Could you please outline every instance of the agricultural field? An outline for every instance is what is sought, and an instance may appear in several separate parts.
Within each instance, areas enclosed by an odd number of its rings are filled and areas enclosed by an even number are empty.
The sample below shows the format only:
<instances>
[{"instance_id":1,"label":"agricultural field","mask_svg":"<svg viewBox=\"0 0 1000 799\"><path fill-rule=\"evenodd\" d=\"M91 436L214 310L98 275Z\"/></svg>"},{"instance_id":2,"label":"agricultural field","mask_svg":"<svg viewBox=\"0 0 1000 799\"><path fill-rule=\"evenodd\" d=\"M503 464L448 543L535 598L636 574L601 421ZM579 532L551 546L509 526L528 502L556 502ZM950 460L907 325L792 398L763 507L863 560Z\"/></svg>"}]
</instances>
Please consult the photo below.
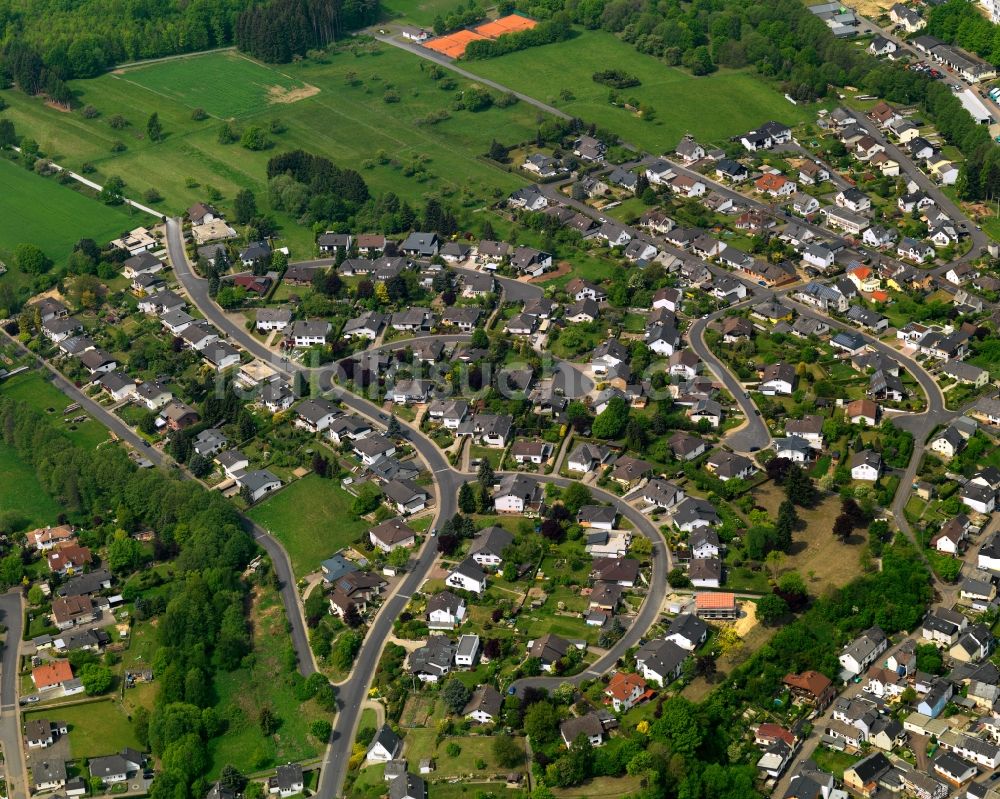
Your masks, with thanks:
<instances>
[{"instance_id":1,"label":"agricultural field","mask_svg":"<svg viewBox=\"0 0 1000 799\"><path fill-rule=\"evenodd\" d=\"M128 194L138 197L153 187L164 197L163 212L178 213L205 197L209 186L221 193L224 211L241 187L255 189L260 203L266 206L266 163L274 154L297 148L328 157L339 165L359 168L374 194L390 190L417 203L428 193L448 195L470 207L479 207L498 191L506 193L528 181L482 158L493 138L519 142L534 138L539 111L523 103L476 113L450 110L456 93L472 84L462 80L446 91L426 73L430 65L413 55L385 45L373 44L337 51L320 60L306 60L277 70L224 52L161 63L73 84L79 108L66 114L13 90L0 93L10 107L3 113L14 122L18 133L35 139L48 157L78 171L86 162L96 170L89 176L99 183L112 174L124 178ZM283 132L270 134L272 148L254 153L236 144L219 143L219 119L192 120L192 110L200 107L212 115L237 115L237 132L252 124L269 131L274 121ZM146 139L146 120L157 112L166 138L157 144ZM224 73L218 92L205 84L202 75ZM120 114L128 127L113 129L109 121ZM99 115L88 120L81 111L90 105ZM277 221L287 225L292 221L278 214Z\"/></svg>"},{"instance_id":2,"label":"agricultural field","mask_svg":"<svg viewBox=\"0 0 1000 799\"><path fill-rule=\"evenodd\" d=\"M0 394L28 403L34 409L52 415L60 415L63 419L62 423L54 423L54 427L62 432L76 444L86 448L93 448L108 439L108 431L102 424L88 417L86 421L75 422L71 420L87 414L80 410L72 412L67 416L62 416L62 410L71 404L72 400L44 378L41 372L29 371L14 376L0 384Z\"/></svg>"},{"instance_id":3,"label":"agricultural field","mask_svg":"<svg viewBox=\"0 0 1000 799\"><path fill-rule=\"evenodd\" d=\"M680 69L668 67L653 57L638 53L632 46L602 31L583 31L569 40L508 54L498 58L462 63L472 72L538 98L588 122L615 131L624 140L656 154L673 148L685 133L691 133L704 143L719 144L772 118L790 125L815 118L815 107L790 104L780 93L749 73L727 70L697 78ZM648 122L630 111L609 104L609 88L592 80L593 73L610 68L621 68L641 80L641 86L620 90L620 96L653 107L657 116ZM570 101L559 96L565 89L574 97Z\"/></svg>"},{"instance_id":4,"label":"agricultural field","mask_svg":"<svg viewBox=\"0 0 1000 799\"><path fill-rule=\"evenodd\" d=\"M321 562L340 549L353 543L369 526L350 512L354 497L341 488L336 481L321 478L315 475L309 475L293 483L250 511L248 515L275 536L283 545L291 560L294 573L298 579L317 570Z\"/></svg>"},{"instance_id":5,"label":"agricultural field","mask_svg":"<svg viewBox=\"0 0 1000 799\"><path fill-rule=\"evenodd\" d=\"M109 699L23 714L24 720L47 719L66 722L69 729L69 740L71 753L74 759L90 758L116 753L126 746L141 750L142 746L138 740L125 712L116 700Z\"/></svg>"},{"instance_id":6,"label":"agricultural field","mask_svg":"<svg viewBox=\"0 0 1000 799\"><path fill-rule=\"evenodd\" d=\"M267 109L270 104L292 101L316 93L315 89L280 71L233 52L211 56L211 80L205 80L206 66L203 58L187 58L128 69L116 70L112 77L191 108L202 108L209 116L221 119L241 117Z\"/></svg>"},{"instance_id":7,"label":"agricultural field","mask_svg":"<svg viewBox=\"0 0 1000 799\"><path fill-rule=\"evenodd\" d=\"M124 231L149 222L149 216L136 211L130 213L128 209L108 206L69 187L61 185L56 178L42 177L5 158L0 158L0 226L0 259L6 262L11 271L0 279L22 281L28 279L12 268L10 256L19 243L35 243L57 264L63 263L79 239L89 237L102 244L118 236Z\"/></svg>"}]
</instances>

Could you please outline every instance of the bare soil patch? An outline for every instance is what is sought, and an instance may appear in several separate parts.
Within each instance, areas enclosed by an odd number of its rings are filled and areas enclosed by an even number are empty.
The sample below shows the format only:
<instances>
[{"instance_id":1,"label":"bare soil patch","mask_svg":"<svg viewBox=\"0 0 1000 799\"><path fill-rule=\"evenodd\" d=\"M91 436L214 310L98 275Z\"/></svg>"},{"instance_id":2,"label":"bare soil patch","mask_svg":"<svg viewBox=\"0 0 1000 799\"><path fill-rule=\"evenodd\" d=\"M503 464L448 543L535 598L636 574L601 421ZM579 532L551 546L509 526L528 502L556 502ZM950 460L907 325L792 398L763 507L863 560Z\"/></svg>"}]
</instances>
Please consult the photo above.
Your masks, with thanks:
<instances>
[{"instance_id":1,"label":"bare soil patch","mask_svg":"<svg viewBox=\"0 0 1000 799\"><path fill-rule=\"evenodd\" d=\"M277 85L268 87L268 102L275 104L289 104L314 96L321 91L318 87L307 84L301 87L290 89Z\"/></svg>"},{"instance_id":2,"label":"bare soil patch","mask_svg":"<svg viewBox=\"0 0 1000 799\"><path fill-rule=\"evenodd\" d=\"M528 282L536 283L547 282L568 274L572 270L572 265L567 261L561 261L555 270L543 274L536 277L532 277L528 278Z\"/></svg>"}]
</instances>

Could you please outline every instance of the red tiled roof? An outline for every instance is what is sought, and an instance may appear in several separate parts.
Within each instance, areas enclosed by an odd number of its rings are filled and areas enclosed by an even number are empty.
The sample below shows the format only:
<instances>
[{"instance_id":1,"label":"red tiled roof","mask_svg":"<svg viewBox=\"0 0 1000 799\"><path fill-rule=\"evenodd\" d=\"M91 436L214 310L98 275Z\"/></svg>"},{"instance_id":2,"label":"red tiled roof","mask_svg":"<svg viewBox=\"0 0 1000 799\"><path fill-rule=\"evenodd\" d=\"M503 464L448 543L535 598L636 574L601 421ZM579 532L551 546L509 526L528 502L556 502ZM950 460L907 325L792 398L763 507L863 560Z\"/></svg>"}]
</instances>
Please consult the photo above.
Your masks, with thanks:
<instances>
[{"instance_id":1,"label":"red tiled roof","mask_svg":"<svg viewBox=\"0 0 1000 799\"><path fill-rule=\"evenodd\" d=\"M68 661L62 660L57 660L48 664L42 665L32 670L32 679L37 689L41 689L51 687L73 679L73 673L72 668Z\"/></svg>"},{"instance_id":2,"label":"red tiled roof","mask_svg":"<svg viewBox=\"0 0 1000 799\"><path fill-rule=\"evenodd\" d=\"M703 592L695 595L696 607L700 609L721 609L735 607L736 603L735 593L727 592Z\"/></svg>"}]
</instances>

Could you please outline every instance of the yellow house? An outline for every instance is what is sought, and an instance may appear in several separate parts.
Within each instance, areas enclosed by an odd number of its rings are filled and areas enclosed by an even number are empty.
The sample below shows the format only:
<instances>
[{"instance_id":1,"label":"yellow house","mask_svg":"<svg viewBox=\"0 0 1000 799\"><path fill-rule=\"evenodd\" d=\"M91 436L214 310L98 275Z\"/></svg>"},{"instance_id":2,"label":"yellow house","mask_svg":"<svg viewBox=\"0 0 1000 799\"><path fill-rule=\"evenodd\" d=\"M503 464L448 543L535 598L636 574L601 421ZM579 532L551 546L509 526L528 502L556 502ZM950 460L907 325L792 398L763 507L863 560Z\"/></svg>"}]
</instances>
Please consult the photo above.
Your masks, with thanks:
<instances>
[{"instance_id":1,"label":"yellow house","mask_svg":"<svg viewBox=\"0 0 1000 799\"><path fill-rule=\"evenodd\" d=\"M884 153L879 153L871 159L870 163L880 170L883 175L892 177L900 175L900 167L898 162Z\"/></svg>"},{"instance_id":2,"label":"yellow house","mask_svg":"<svg viewBox=\"0 0 1000 799\"><path fill-rule=\"evenodd\" d=\"M863 293L870 293L881 289L881 281L876 273L871 268L864 266L859 266L847 271L847 278Z\"/></svg>"}]
</instances>

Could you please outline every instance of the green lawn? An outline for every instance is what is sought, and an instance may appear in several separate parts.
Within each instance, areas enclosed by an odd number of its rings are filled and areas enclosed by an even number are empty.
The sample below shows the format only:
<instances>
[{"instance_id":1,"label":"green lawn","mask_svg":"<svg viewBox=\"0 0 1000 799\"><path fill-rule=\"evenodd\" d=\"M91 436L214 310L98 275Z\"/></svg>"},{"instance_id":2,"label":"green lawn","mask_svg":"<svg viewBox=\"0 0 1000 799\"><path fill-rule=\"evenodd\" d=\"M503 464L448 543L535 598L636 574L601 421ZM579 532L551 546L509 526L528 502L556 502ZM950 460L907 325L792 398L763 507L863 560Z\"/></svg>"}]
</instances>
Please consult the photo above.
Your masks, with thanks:
<instances>
[{"instance_id":1,"label":"green lawn","mask_svg":"<svg viewBox=\"0 0 1000 799\"><path fill-rule=\"evenodd\" d=\"M839 779L842 779L844 770L858 761L858 757L844 752L840 752L821 746L814 751L813 759L820 769L832 774Z\"/></svg>"},{"instance_id":2,"label":"green lawn","mask_svg":"<svg viewBox=\"0 0 1000 799\"><path fill-rule=\"evenodd\" d=\"M478 772L482 777L503 770L496 762L492 754L493 738L486 736L445 737L439 746L435 746L436 729L411 729L406 731L404 739L404 755L410 763L417 764L422 758L434 758L436 768L434 774L436 779L473 774ZM457 757L450 757L446 751L449 743L456 743L461 749ZM486 769L478 769L476 763L480 759L486 762Z\"/></svg>"},{"instance_id":3,"label":"green lawn","mask_svg":"<svg viewBox=\"0 0 1000 799\"><path fill-rule=\"evenodd\" d=\"M149 222L147 215L105 205L92 198L59 183L56 178L44 178L4 158L0 158L0 239L0 258L10 265L10 255L19 243L36 243L57 265L62 263L80 238L89 237L101 244L119 236L124 231ZM18 276L13 270L5 279Z\"/></svg>"},{"instance_id":4,"label":"green lawn","mask_svg":"<svg viewBox=\"0 0 1000 799\"><path fill-rule=\"evenodd\" d=\"M23 529L29 529L54 524L58 516L63 510L62 506L47 494L37 479L34 469L19 458L14 450L0 440L0 485L10 487L17 486L17 491L6 490L4 499L0 504L0 510L16 512L24 518Z\"/></svg>"},{"instance_id":5,"label":"green lawn","mask_svg":"<svg viewBox=\"0 0 1000 799\"><path fill-rule=\"evenodd\" d=\"M430 28L437 15L453 11L462 4L453 0L388 0L388 2L381 2L381 8L385 13L399 21L408 22Z\"/></svg>"},{"instance_id":6,"label":"green lawn","mask_svg":"<svg viewBox=\"0 0 1000 799\"><path fill-rule=\"evenodd\" d=\"M534 138L539 111L523 103L476 113L449 110L456 91L470 86L466 80L445 91L427 73L424 59L389 46L376 45L356 55L347 50L332 53L321 62L309 59L276 70L222 52L72 83L81 108L89 104L101 114L88 120L78 111L63 114L14 90L0 92L10 107L3 113L15 123L18 133L34 138L49 157L73 169L92 163L96 182L112 174L124 177L130 194L140 195L153 186L164 196L163 211L176 213L205 198L207 185L222 193L221 210L232 211L232 199L241 187L256 189L259 204L266 205L266 163L274 154L298 148L330 158L339 165L359 168L375 194L388 190L417 203L429 192L441 193L470 208L493 202L494 190L508 192L528 181L482 158L494 137L509 142ZM203 106L208 113L242 112L236 127L255 124L269 130L271 120L279 120L285 132L273 135L274 148L254 153L236 144L220 144L218 119L191 120L192 109ZM268 85L316 87L318 93L290 103L266 103ZM160 143L149 142L145 134L147 118L156 111L167 137ZM126 129L112 129L108 120L119 113L131 124ZM293 256L311 256L311 231L303 231L309 251L293 250ZM451 116L433 124L426 118L439 111ZM400 101L386 104L382 98L390 88ZM117 141L127 146L123 153L110 151ZM290 219L278 213L278 222L292 228ZM417 160L421 164L415 174L405 175Z\"/></svg>"},{"instance_id":7,"label":"green lawn","mask_svg":"<svg viewBox=\"0 0 1000 799\"><path fill-rule=\"evenodd\" d=\"M815 108L804 105L793 106L777 91L749 73L722 70L710 76L694 77L683 70L666 66L659 60L640 53L608 32L582 31L576 37L562 42L524 50L493 59L462 63L471 71L542 100L580 118L617 132L623 140L657 153L670 149L688 132L707 143L718 143L773 118L790 125L815 117ZM627 102L631 97L654 108L657 116L650 122L623 108L608 104L609 88L592 80L593 72L616 66L639 78L642 85L619 92ZM558 97L563 90L569 90L575 98L567 102Z\"/></svg>"},{"instance_id":8,"label":"green lawn","mask_svg":"<svg viewBox=\"0 0 1000 799\"><path fill-rule=\"evenodd\" d=\"M268 530L282 543L289 555L296 576L301 577L318 569L320 563L340 549L353 543L368 527L367 523L354 517L350 510L354 497L342 489L337 482L309 475L292 484L250 511L249 516Z\"/></svg>"},{"instance_id":9,"label":"green lawn","mask_svg":"<svg viewBox=\"0 0 1000 799\"><path fill-rule=\"evenodd\" d=\"M0 383L0 394L28 403L34 409L54 416L58 415L64 420L57 424L53 418L53 426L64 433L76 444L85 448L93 448L108 439L108 431L102 424L90 418L82 422L72 422L73 419L86 414L79 410L72 412L67 416L62 416L62 410L72 404L73 400L62 392L51 383L38 371L27 371Z\"/></svg>"},{"instance_id":10,"label":"green lawn","mask_svg":"<svg viewBox=\"0 0 1000 799\"><path fill-rule=\"evenodd\" d=\"M211 56L211 80L205 80L206 66L204 57L185 58L114 72L111 77L192 108L202 108L208 115L221 119L240 117L266 109L273 100L288 92L306 88L302 81L236 53L226 53Z\"/></svg>"},{"instance_id":11,"label":"green lawn","mask_svg":"<svg viewBox=\"0 0 1000 799\"><path fill-rule=\"evenodd\" d=\"M86 704L68 706L63 708L25 713L24 720L43 719L66 722L69 727L69 737L71 752L74 759L89 758L113 754L125 747L142 748L124 711L117 701L110 699Z\"/></svg>"}]
</instances>

